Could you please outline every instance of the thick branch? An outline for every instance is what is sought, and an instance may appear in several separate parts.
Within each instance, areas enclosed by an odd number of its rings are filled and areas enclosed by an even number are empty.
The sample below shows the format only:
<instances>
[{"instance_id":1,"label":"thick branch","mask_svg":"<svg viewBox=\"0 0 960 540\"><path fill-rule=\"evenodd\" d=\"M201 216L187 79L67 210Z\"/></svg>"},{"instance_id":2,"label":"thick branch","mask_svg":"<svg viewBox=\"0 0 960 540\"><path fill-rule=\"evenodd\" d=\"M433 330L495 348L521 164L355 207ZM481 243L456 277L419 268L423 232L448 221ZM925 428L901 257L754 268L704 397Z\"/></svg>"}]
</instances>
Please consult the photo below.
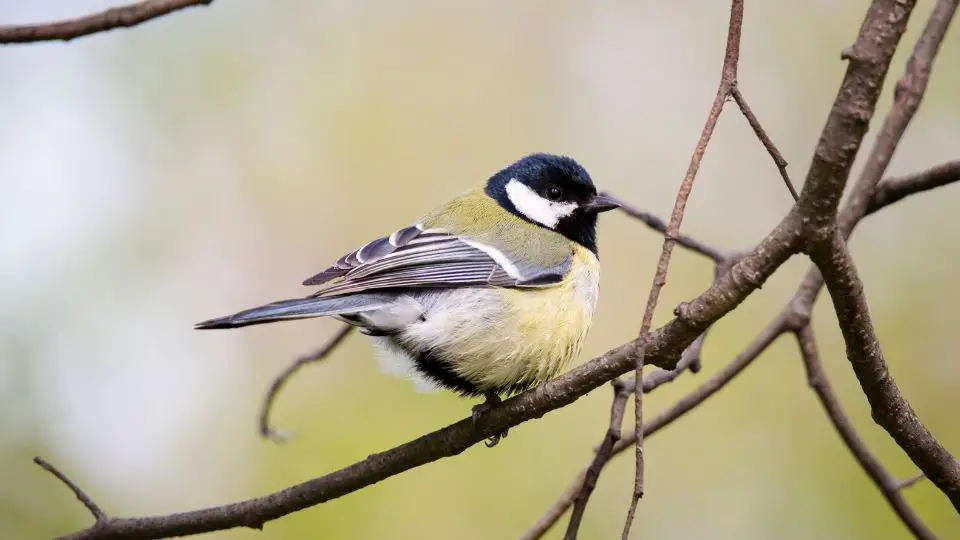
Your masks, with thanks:
<instances>
[{"instance_id":1,"label":"thick branch","mask_svg":"<svg viewBox=\"0 0 960 540\"><path fill-rule=\"evenodd\" d=\"M884 428L924 474L945 493L956 509L960 511L960 463L934 437L921 422L913 409L901 393L888 369L872 323L861 280L844 242L838 233L831 242L816 247L811 254L823 277L832 298L846 345L847 356L870 404L874 420Z\"/></svg>"},{"instance_id":2,"label":"thick branch","mask_svg":"<svg viewBox=\"0 0 960 540\"><path fill-rule=\"evenodd\" d=\"M906 73L898 84L894 105L888 115L863 173L839 219L839 230L832 230L830 236L813 243L810 253L830 292L845 340L848 358L870 404L873 417L897 442L914 462L947 496L960 511L960 464L926 429L901 393L889 372L871 320L862 284L845 242L845 237L867 209L873 197L874 187L885 170L901 138L922 100L939 47L960 1L956 0L938 0L907 64ZM933 183L931 179L947 182L951 171L947 169L912 183L913 188Z\"/></svg>"},{"instance_id":3,"label":"thick branch","mask_svg":"<svg viewBox=\"0 0 960 540\"><path fill-rule=\"evenodd\" d=\"M21 25L0 26L0 44L9 44L59 40L67 41L80 37L119 28L131 27L185 8L210 4L214 0L145 0L140 2L119 7L114 7L98 13L58 22Z\"/></svg>"},{"instance_id":4,"label":"thick branch","mask_svg":"<svg viewBox=\"0 0 960 540\"><path fill-rule=\"evenodd\" d=\"M796 335L807 374L808 383L817 395L829 419L845 444L867 474L877 486L894 511L905 525L917 538L934 540L936 536L912 510L900 492L900 483L890 474L870 451L857 433L852 423L844 412L823 368L815 337L811 326L807 324L797 331Z\"/></svg>"},{"instance_id":5,"label":"thick branch","mask_svg":"<svg viewBox=\"0 0 960 540\"><path fill-rule=\"evenodd\" d=\"M815 151L808 174L802 189L800 205L814 232L820 229L832 230L836 217L836 211L852 165L874 112L891 59L906 28L909 16L915 4L914 0L874 0L869 8L856 41L843 55L849 64Z\"/></svg>"},{"instance_id":6,"label":"thick branch","mask_svg":"<svg viewBox=\"0 0 960 540\"><path fill-rule=\"evenodd\" d=\"M854 223L866 214L868 204L874 196L875 189L885 172L902 137L919 107L928 84L934 61L951 20L957 8L958 0L938 0L908 60L904 74L898 82L891 110L886 117L862 172L844 208L837 220L844 238L848 237ZM832 234L825 234L822 239L828 239Z\"/></svg>"}]
</instances>

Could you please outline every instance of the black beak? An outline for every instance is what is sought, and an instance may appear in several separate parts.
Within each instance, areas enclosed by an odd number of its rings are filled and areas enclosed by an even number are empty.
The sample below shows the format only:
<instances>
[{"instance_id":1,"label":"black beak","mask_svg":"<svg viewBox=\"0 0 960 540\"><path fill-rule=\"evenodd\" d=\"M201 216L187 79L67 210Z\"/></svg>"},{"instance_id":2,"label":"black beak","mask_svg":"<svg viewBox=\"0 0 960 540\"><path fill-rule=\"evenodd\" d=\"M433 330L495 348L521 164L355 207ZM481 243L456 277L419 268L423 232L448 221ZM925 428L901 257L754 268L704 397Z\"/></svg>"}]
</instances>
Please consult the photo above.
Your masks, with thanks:
<instances>
[{"instance_id":1,"label":"black beak","mask_svg":"<svg viewBox=\"0 0 960 540\"><path fill-rule=\"evenodd\" d=\"M582 209L586 212L590 212L597 213L612 210L621 207L621 203L616 199L610 195L603 193L599 193L582 205Z\"/></svg>"}]
</instances>

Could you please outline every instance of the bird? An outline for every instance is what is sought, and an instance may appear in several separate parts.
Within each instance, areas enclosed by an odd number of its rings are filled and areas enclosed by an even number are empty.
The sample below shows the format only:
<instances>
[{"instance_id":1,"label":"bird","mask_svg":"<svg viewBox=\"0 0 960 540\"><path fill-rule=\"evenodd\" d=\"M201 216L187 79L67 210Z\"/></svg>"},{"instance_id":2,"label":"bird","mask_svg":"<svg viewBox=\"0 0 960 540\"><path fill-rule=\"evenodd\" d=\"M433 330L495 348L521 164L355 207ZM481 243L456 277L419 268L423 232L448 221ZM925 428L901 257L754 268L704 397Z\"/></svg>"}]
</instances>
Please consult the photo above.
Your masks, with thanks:
<instances>
[{"instance_id":1,"label":"bird","mask_svg":"<svg viewBox=\"0 0 960 540\"><path fill-rule=\"evenodd\" d=\"M320 287L307 297L283 300L195 324L196 329L226 329L273 322L328 316L359 328L396 365L426 386L448 389L466 397L485 397L485 401L472 409L475 422L504 396L519 393L555 377L578 356L591 325L599 293L598 214L621 206L613 196L598 192L588 171L570 156L534 152L495 172L482 187L467 191L430 211L413 224L376 239L343 256L321 272L305 280L302 285ZM507 433L503 432L485 441L492 447Z\"/></svg>"}]
</instances>

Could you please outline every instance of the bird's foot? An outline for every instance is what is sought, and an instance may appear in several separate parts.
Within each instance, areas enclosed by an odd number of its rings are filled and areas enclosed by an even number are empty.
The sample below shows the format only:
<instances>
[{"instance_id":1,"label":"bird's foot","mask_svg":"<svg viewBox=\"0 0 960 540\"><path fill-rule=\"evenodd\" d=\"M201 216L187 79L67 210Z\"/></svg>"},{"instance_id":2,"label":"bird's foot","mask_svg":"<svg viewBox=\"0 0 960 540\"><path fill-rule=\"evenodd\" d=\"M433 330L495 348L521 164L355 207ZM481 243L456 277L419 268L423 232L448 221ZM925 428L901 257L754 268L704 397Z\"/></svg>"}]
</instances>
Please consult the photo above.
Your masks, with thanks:
<instances>
[{"instance_id":1,"label":"bird's foot","mask_svg":"<svg viewBox=\"0 0 960 540\"><path fill-rule=\"evenodd\" d=\"M500 397L495 393L490 392L490 393L485 394L486 401L473 407L472 410L472 420L475 426L477 425L482 415L492 409L493 407L501 402ZM492 447L499 443L500 439L506 438L508 434L508 430L506 430L501 433L492 436L485 441L485 445L488 447Z\"/></svg>"}]
</instances>

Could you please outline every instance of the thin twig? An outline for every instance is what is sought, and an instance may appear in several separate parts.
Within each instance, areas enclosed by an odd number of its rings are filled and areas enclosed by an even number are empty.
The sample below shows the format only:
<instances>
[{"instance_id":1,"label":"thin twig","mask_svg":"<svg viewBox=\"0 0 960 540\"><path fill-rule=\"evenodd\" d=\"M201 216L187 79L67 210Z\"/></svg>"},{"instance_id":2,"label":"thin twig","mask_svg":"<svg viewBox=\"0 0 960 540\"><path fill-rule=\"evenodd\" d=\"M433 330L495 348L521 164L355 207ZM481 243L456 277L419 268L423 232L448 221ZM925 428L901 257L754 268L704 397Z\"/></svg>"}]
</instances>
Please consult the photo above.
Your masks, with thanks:
<instances>
[{"instance_id":1,"label":"thin twig","mask_svg":"<svg viewBox=\"0 0 960 540\"><path fill-rule=\"evenodd\" d=\"M784 158L763 128L758 119L749 106L737 86L735 86L729 91L732 96L751 127L758 138L767 150L776 165L785 184L795 202L799 200L799 196L790 179L786 168L788 164Z\"/></svg>"},{"instance_id":2,"label":"thin twig","mask_svg":"<svg viewBox=\"0 0 960 540\"><path fill-rule=\"evenodd\" d=\"M602 470L610 456L612 445L619 440L626 395L634 392L636 381L635 376L627 379L617 379L613 381L615 390L611 410L611 422L603 440L599 446L592 463L581 475L579 482L564 494L568 504L576 502L565 537L572 540L576 538L587 503ZM705 330L693 343L684 350L675 368L671 370L661 369L643 375L643 393L649 393L664 384L672 381L688 369L696 374L701 368L701 351L707 334ZM715 280L725 273L741 255L725 255L718 249L685 235L680 235L678 242L681 246L704 255L716 261L714 276ZM637 209L625 201L618 199L622 210L633 217L637 218L655 230L666 233L667 225L654 214ZM548 529L566 510L567 505L563 505L559 515L552 516L548 513L537 523ZM527 534L532 534L537 528L536 524Z\"/></svg>"},{"instance_id":3,"label":"thin twig","mask_svg":"<svg viewBox=\"0 0 960 540\"><path fill-rule=\"evenodd\" d=\"M728 258L726 254L719 250L688 235L680 233L676 236L677 244L694 252L705 256L718 263ZM668 229L666 223L659 217L651 213L638 209L626 202L618 199L622 211L628 215L641 221L649 227L661 233L666 234Z\"/></svg>"},{"instance_id":4,"label":"thin twig","mask_svg":"<svg viewBox=\"0 0 960 540\"><path fill-rule=\"evenodd\" d=\"M699 357L691 354L689 355L685 354L678 363L676 368L672 370L666 370L660 369L644 375L643 380L643 391L646 395L664 384L671 382L681 375L685 371L690 368L691 364ZM705 336L703 333L698 339L699 340Z\"/></svg>"},{"instance_id":5,"label":"thin twig","mask_svg":"<svg viewBox=\"0 0 960 540\"><path fill-rule=\"evenodd\" d=\"M549 512L537 523L545 528L540 534L554 523L572 502L576 502L564 540L572 540L576 538L586 505L604 466L612 455L613 446L621 439L621 427L626 398L635 391L636 380L634 376L627 379L614 379L614 398L611 405L610 424L603 440L596 451L593 462L585 469L576 482L561 499L568 498L565 506L558 508L559 514L551 516ZM671 370L660 369L643 375L642 391L646 394L655 390L664 384L671 382L688 369L694 372L699 371L700 351L706 336L705 331L685 350L675 368ZM716 279L726 271L721 268L729 268L730 260L717 264ZM536 525L526 534L532 534L536 529Z\"/></svg>"},{"instance_id":6,"label":"thin twig","mask_svg":"<svg viewBox=\"0 0 960 540\"><path fill-rule=\"evenodd\" d=\"M743 13L743 0L732 0L727 42L722 68L722 75L716 96L680 187L672 210L656 272L646 306L640 331L635 356L636 360L635 379L641 381L648 336L660 292L665 284L673 247L676 243L688 199L701 162L727 98L732 88L736 87ZM630 505L621 536L622 540L628 539L638 503L644 492L643 404L642 383L635 387L635 409L637 441L636 447L635 480Z\"/></svg>"},{"instance_id":7,"label":"thin twig","mask_svg":"<svg viewBox=\"0 0 960 540\"><path fill-rule=\"evenodd\" d=\"M98 13L56 22L21 25L0 26L0 44L26 43L57 40L68 41L83 36L119 28L131 27L185 8L196 6L209 5L214 0L144 0L144 1L118 7L114 7Z\"/></svg>"},{"instance_id":8,"label":"thin twig","mask_svg":"<svg viewBox=\"0 0 960 540\"><path fill-rule=\"evenodd\" d=\"M622 423L626 405L626 401L633 389L630 385L624 383L622 379L615 379L613 383L614 397L611 407L609 425L604 438L584 476L583 486L577 495L564 540L575 540L588 502L603 468L610 456L614 445L621 437Z\"/></svg>"},{"instance_id":9,"label":"thin twig","mask_svg":"<svg viewBox=\"0 0 960 540\"><path fill-rule=\"evenodd\" d=\"M936 536L910 507L900 492L898 482L869 450L857 433L852 423L844 412L823 368L814 333L809 323L795 332L807 375L807 381L818 397L827 416L845 444L867 474L876 485L893 510L916 538L935 540Z\"/></svg>"},{"instance_id":10,"label":"thin twig","mask_svg":"<svg viewBox=\"0 0 960 540\"><path fill-rule=\"evenodd\" d=\"M920 172L902 177L886 179L878 185L866 208L866 213L870 214L909 195L939 187L956 181L960 176L960 159L941 164Z\"/></svg>"},{"instance_id":11,"label":"thin twig","mask_svg":"<svg viewBox=\"0 0 960 540\"><path fill-rule=\"evenodd\" d=\"M321 361L335 349L353 330L353 326L344 324L342 328L321 347L297 358L274 379L262 403L259 419L259 430L262 437L269 438L275 442L280 443L287 441L292 436L292 432L282 432L272 427L269 422L269 415L276 397L289 379L307 364Z\"/></svg>"},{"instance_id":12,"label":"thin twig","mask_svg":"<svg viewBox=\"0 0 960 540\"><path fill-rule=\"evenodd\" d=\"M896 486L897 491L906 489L913 486L920 481L927 477L922 473L918 473L918 474L897 483Z\"/></svg>"},{"instance_id":13,"label":"thin twig","mask_svg":"<svg viewBox=\"0 0 960 540\"><path fill-rule=\"evenodd\" d=\"M70 489L81 503L90 511L98 524L107 519L107 515L81 488L68 477L54 466L42 458L38 456L34 458L34 462L48 472L53 475Z\"/></svg>"}]
</instances>

